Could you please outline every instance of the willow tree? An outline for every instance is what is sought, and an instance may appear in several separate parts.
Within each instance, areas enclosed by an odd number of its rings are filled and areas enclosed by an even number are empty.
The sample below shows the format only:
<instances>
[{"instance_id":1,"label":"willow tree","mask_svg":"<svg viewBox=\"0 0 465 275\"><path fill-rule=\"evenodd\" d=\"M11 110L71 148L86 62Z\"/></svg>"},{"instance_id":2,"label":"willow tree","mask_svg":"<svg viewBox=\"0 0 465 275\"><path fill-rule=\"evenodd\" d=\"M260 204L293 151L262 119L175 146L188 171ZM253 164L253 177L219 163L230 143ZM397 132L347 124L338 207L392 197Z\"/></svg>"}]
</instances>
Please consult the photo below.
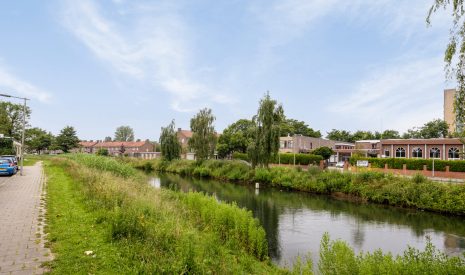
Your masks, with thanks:
<instances>
[{"instance_id":1,"label":"willow tree","mask_svg":"<svg viewBox=\"0 0 465 275\"><path fill-rule=\"evenodd\" d=\"M170 124L166 127L162 127L159 142L160 140L161 154L163 159L169 161L180 158L181 150L181 146L177 137L175 129L175 123L173 119Z\"/></svg>"},{"instance_id":2,"label":"willow tree","mask_svg":"<svg viewBox=\"0 0 465 275\"><path fill-rule=\"evenodd\" d=\"M200 160L204 160L213 157L215 149L217 140L217 136L214 127L213 123L215 120L211 109L204 108L191 119L190 124L191 130L193 133L191 137L188 142L189 147L194 151L196 155L196 159Z\"/></svg>"},{"instance_id":3,"label":"willow tree","mask_svg":"<svg viewBox=\"0 0 465 275\"><path fill-rule=\"evenodd\" d=\"M458 131L463 136L465 133L463 126L465 125L465 21L464 17L465 13L464 0L435 0L427 16L427 22L430 26L432 15L441 9L450 9L452 17L452 25L450 28L450 33L449 42L446 48L444 59L446 66L446 75L449 79L455 77L457 84L456 93L454 102L455 122Z\"/></svg>"},{"instance_id":4,"label":"willow tree","mask_svg":"<svg viewBox=\"0 0 465 275\"><path fill-rule=\"evenodd\" d=\"M248 154L254 168L256 165L267 167L279 150L280 140L279 142L280 134L280 125L284 117L283 107L270 97L268 92L260 101L257 115L254 116L253 121L255 124L255 129L254 140L250 145L248 149Z\"/></svg>"}]
</instances>

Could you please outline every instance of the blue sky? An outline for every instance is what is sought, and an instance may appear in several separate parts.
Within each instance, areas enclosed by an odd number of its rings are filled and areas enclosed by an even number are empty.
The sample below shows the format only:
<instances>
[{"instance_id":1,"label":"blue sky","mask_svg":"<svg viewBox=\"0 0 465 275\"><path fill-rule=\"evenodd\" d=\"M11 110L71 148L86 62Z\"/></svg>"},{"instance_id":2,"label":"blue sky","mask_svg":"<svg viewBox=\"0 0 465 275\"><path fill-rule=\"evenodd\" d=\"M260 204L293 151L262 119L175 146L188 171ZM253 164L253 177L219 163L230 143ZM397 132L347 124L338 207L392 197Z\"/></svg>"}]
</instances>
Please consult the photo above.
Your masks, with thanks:
<instances>
[{"instance_id":1,"label":"blue sky","mask_svg":"<svg viewBox=\"0 0 465 275\"><path fill-rule=\"evenodd\" d=\"M267 90L283 105L287 116L304 121L324 134L332 128L354 130L374 130L395 129L402 131L443 116L443 89L454 85L445 79L443 53L448 40L449 15L445 12L434 15L432 27L426 27L425 18L432 1L416 0L354 0L350 1L318 0L142 1L116 0L44 1L1 1L0 6L0 92L31 97L32 125L57 133L66 125L74 126L82 139L101 139L114 134L116 126L129 125L135 129L136 138L157 140L161 128L175 118L177 127L188 128L190 118L202 107L212 108L216 118L216 129L220 131L239 118L250 118L256 111L259 100Z\"/></svg>"}]
</instances>

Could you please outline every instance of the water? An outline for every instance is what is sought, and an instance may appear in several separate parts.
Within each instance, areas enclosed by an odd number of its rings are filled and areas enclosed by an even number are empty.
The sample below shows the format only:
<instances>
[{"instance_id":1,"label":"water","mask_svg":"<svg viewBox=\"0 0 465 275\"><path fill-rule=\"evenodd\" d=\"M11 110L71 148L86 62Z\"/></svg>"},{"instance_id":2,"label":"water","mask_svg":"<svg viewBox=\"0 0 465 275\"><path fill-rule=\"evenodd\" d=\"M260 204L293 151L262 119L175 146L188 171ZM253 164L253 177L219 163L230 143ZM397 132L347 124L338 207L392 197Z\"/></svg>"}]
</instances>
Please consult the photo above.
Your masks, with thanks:
<instances>
[{"instance_id":1,"label":"water","mask_svg":"<svg viewBox=\"0 0 465 275\"><path fill-rule=\"evenodd\" d=\"M360 251L373 251L379 248L386 252L390 252L396 255L402 253L409 246L421 249L425 247L427 235L431 238L432 243L448 255L462 255L465 251L465 217L448 216L421 211L369 204L362 204L334 199L328 196L314 195L306 193L282 191L274 188L261 188L257 190L254 185L243 185L212 180L202 180L190 178L183 178L177 175L162 175L153 177L149 182L156 188L169 188L184 191L201 191L211 195L221 201L230 202L236 202L238 206L247 208L252 211L255 217L259 219L266 231L269 248L269 254L274 262L282 266L291 265L298 255L307 255L310 251L314 264L318 262L319 245L323 234L328 231L332 239L342 239L352 246L357 254Z\"/></svg>"}]
</instances>

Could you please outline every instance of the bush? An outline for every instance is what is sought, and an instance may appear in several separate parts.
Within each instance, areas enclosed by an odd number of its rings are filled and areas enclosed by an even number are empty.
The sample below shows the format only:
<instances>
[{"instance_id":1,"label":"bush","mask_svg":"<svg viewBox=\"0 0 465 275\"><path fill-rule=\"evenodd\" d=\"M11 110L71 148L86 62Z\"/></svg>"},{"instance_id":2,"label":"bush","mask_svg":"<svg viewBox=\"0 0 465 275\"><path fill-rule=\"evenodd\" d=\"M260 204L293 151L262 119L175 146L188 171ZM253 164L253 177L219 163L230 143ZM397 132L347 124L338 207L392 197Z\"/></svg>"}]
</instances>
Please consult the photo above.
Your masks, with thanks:
<instances>
[{"instance_id":1,"label":"bush","mask_svg":"<svg viewBox=\"0 0 465 275\"><path fill-rule=\"evenodd\" d=\"M384 168L386 163L390 169L403 169L403 165L406 164L406 170L423 170L423 166L426 165L428 170L432 171L432 166L433 160L429 159L417 159L395 158L351 158L350 161L351 165L356 165L357 160L367 160L371 163L371 167L376 168ZM451 172L465 172L465 160L456 160L452 161L438 160L434 160L435 171L445 171L448 165Z\"/></svg>"},{"instance_id":2,"label":"bush","mask_svg":"<svg viewBox=\"0 0 465 275\"><path fill-rule=\"evenodd\" d=\"M96 154L99 156L108 156L109 154L109 153L108 149L104 148L100 148L97 152Z\"/></svg>"}]
</instances>

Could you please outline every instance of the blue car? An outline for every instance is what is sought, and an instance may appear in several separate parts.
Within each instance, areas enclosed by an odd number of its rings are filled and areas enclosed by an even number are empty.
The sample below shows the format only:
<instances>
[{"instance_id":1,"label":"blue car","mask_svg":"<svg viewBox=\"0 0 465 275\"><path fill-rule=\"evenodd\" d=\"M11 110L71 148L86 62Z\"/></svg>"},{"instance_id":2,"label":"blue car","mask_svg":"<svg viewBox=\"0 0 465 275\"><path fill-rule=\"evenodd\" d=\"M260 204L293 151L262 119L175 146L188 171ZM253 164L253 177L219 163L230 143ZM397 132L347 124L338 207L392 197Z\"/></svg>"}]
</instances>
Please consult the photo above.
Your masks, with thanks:
<instances>
[{"instance_id":1,"label":"blue car","mask_svg":"<svg viewBox=\"0 0 465 275\"><path fill-rule=\"evenodd\" d=\"M14 162L9 159L3 158L1 159L0 160L0 175L11 175L9 176L16 174L17 170L17 168Z\"/></svg>"}]
</instances>

